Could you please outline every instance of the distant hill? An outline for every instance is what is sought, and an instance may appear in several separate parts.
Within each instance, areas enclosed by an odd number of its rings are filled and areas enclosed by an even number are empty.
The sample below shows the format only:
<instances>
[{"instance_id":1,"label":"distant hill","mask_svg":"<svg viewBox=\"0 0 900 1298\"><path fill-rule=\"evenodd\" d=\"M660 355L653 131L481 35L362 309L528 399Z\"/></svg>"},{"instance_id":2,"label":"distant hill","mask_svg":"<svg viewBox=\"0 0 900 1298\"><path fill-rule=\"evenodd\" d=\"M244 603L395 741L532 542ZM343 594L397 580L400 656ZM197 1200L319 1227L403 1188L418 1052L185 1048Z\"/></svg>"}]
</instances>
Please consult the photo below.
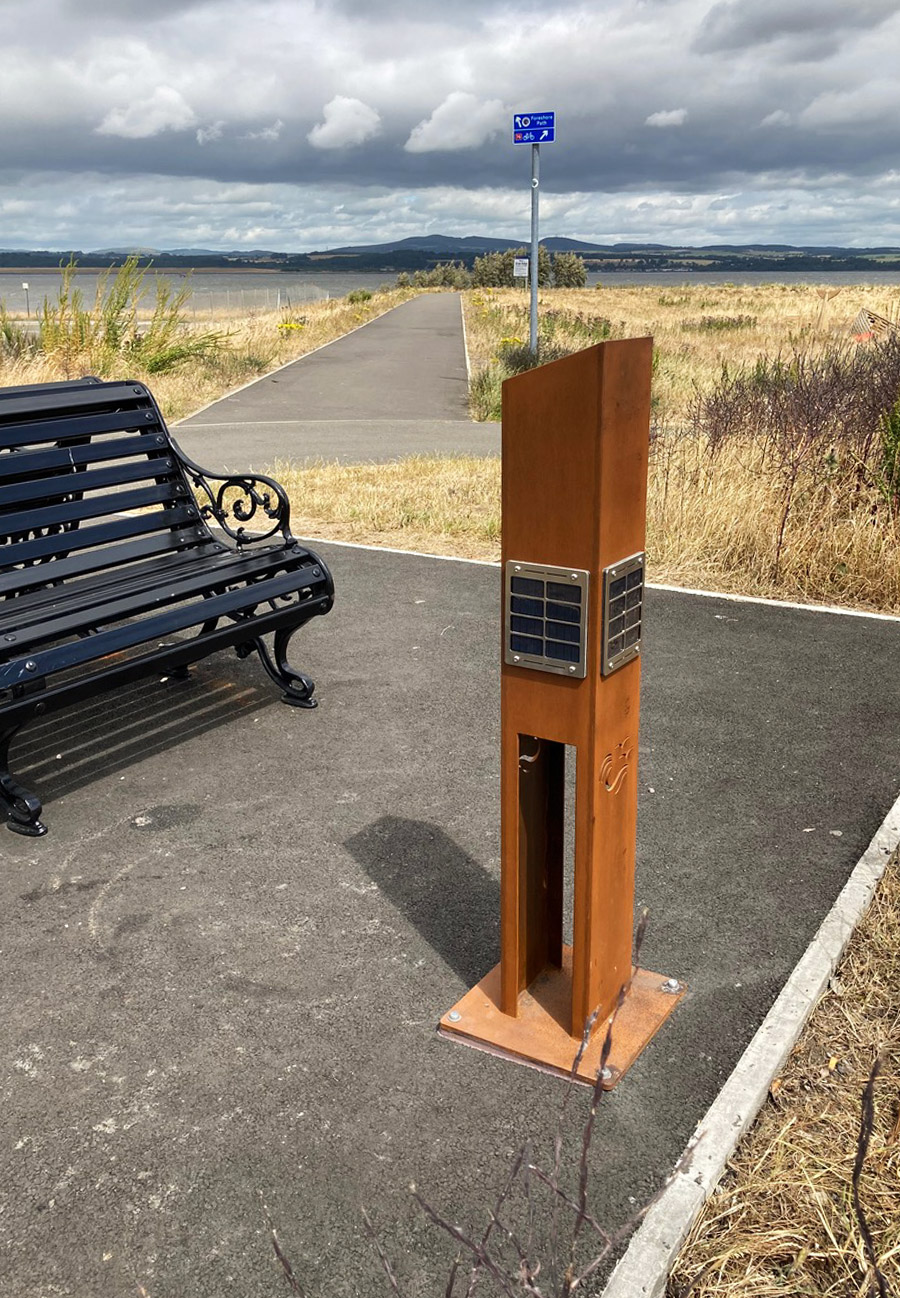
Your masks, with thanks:
<instances>
[{"instance_id":1,"label":"distant hill","mask_svg":"<svg viewBox=\"0 0 900 1298\"><path fill-rule=\"evenodd\" d=\"M100 269L120 264L127 255L137 255L141 264L158 270L281 271L304 272L375 272L391 278L400 272L427 270L452 260L471 266L477 256L527 245L525 236L519 241L486 235L459 237L433 233L374 244L342 246L303 254L261 249L227 250L191 247L163 250L122 246L89 251L0 249L0 269L55 268L73 258L81 269ZM549 252L574 252L583 257L590 271L669 272L722 272L741 271L796 272L900 270L900 248L885 246L855 249L836 246L799 246L783 244L720 244L672 246L648 242L593 243L563 236L549 236L540 241Z\"/></svg>"}]
</instances>

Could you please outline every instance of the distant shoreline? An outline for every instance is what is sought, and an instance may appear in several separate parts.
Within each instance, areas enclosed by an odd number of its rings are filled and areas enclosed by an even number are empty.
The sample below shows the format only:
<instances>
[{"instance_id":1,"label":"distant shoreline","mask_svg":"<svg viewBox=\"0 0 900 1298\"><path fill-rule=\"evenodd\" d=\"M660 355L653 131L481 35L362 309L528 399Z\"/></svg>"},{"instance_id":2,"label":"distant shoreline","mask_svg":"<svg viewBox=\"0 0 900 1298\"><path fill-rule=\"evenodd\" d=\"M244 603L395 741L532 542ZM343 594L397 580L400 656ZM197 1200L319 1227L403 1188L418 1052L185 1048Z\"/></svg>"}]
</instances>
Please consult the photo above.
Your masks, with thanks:
<instances>
[{"instance_id":1,"label":"distant shoreline","mask_svg":"<svg viewBox=\"0 0 900 1298\"><path fill-rule=\"evenodd\" d=\"M171 275L194 273L225 275L248 275L277 276L296 272L286 272L276 267L244 267L192 265L157 267L152 263L140 268L150 273ZM99 275L107 271L116 271L121 263L105 266L76 265L70 268L66 263L53 265L37 266L0 266L0 273L28 275L54 274L59 275L64 268L75 275ZM338 271L324 272L315 271L309 273L342 273Z\"/></svg>"}]
</instances>

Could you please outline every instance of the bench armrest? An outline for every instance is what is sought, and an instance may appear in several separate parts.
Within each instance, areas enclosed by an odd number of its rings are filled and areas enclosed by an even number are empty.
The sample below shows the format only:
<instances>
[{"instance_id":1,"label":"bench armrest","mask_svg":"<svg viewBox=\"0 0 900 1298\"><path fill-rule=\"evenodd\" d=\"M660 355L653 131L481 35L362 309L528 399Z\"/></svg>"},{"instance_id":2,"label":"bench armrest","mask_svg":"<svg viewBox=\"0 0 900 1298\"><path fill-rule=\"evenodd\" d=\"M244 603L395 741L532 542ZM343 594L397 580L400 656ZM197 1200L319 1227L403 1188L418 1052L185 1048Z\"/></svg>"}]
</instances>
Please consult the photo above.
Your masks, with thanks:
<instances>
[{"instance_id":1,"label":"bench armrest","mask_svg":"<svg viewBox=\"0 0 900 1298\"><path fill-rule=\"evenodd\" d=\"M179 447L178 454L189 482L200 498L198 502L201 516L205 520L212 520L239 546L267 540L280 532L288 543L294 540L290 530L290 501L282 485L273 478L257 473L231 475L219 474L205 469L193 462ZM245 526L254 520L265 529L248 533Z\"/></svg>"}]
</instances>

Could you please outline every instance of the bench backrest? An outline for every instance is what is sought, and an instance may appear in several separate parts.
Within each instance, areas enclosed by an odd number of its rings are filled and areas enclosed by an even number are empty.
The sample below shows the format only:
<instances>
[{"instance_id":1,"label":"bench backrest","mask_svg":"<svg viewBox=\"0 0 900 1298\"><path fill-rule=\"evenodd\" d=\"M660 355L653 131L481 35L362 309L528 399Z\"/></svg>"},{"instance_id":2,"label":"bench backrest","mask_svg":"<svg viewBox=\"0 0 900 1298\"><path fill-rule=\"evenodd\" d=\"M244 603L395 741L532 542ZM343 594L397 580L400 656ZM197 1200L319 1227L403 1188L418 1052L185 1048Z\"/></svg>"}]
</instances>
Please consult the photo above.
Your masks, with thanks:
<instances>
[{"instance_id":1,"label":"bench backrest","mask_svg":"<svg viewBox=\"0 0 900 1298\"><path fill-rule=\"evenodd\" d=\"M87 380L0 389L0 600L48 582L67 579L209 543L211 539L154 399L142 383L129 381L110 383Z\"/></svg>"}]
</instances>

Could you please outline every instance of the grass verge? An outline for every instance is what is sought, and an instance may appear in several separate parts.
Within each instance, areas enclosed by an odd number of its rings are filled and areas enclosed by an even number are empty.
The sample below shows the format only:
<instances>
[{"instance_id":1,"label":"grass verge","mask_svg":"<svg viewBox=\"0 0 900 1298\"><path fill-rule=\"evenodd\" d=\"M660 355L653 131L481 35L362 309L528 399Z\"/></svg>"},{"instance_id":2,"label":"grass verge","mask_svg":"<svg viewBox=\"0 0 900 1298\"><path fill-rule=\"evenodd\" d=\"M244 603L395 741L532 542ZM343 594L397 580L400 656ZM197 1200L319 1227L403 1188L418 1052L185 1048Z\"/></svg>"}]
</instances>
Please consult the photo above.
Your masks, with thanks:
<instances>
[{"instance_id":1,"label":"grass verge","mask_svg":"<svg viewBox=\"0 0 900 1298\"><path fill-rule=\"evenodd\" d=\"M900 1293L900 895L900 859L895 855L884 875L868 913L853 936L827 992L808 1023L781 1076L773 1082L766 1106L730 1161L727 1173L703 1210L670 1276L668 1298L795 1298L805 1294L821 1298L868 1298L869 1294ZM871 1267L854 1200L853 1183L860 1131L862 1097L877 1057L882 1064L873 1088L873 1128L858 1184L859 1202L870 1231L884 1289Z\"/></svg>"},{"instance_id":2,"label":"grass verge","mask_svg":"<svg viewBox=\"0 0 900 1298\"><path fill-rule=\"evenodd\" d=\"M877 527L865 498L850 510L839 493L797 490L789 519L783 530L783 485L776 475L759 472L759 450L745 444L724 446L712 458L703 440L672 432L656 438L652 457L648 503L648 567L651 580L760 596L849 606L900 614L900 549L895 521ZM496 457L415 457L388 464L342 465L321 463L304 468L288 463L275 465L273 472L284 483L292 499L294 528L297 534L495 561L500 557L500 460Z\"/></svg>"}]
</instances>

